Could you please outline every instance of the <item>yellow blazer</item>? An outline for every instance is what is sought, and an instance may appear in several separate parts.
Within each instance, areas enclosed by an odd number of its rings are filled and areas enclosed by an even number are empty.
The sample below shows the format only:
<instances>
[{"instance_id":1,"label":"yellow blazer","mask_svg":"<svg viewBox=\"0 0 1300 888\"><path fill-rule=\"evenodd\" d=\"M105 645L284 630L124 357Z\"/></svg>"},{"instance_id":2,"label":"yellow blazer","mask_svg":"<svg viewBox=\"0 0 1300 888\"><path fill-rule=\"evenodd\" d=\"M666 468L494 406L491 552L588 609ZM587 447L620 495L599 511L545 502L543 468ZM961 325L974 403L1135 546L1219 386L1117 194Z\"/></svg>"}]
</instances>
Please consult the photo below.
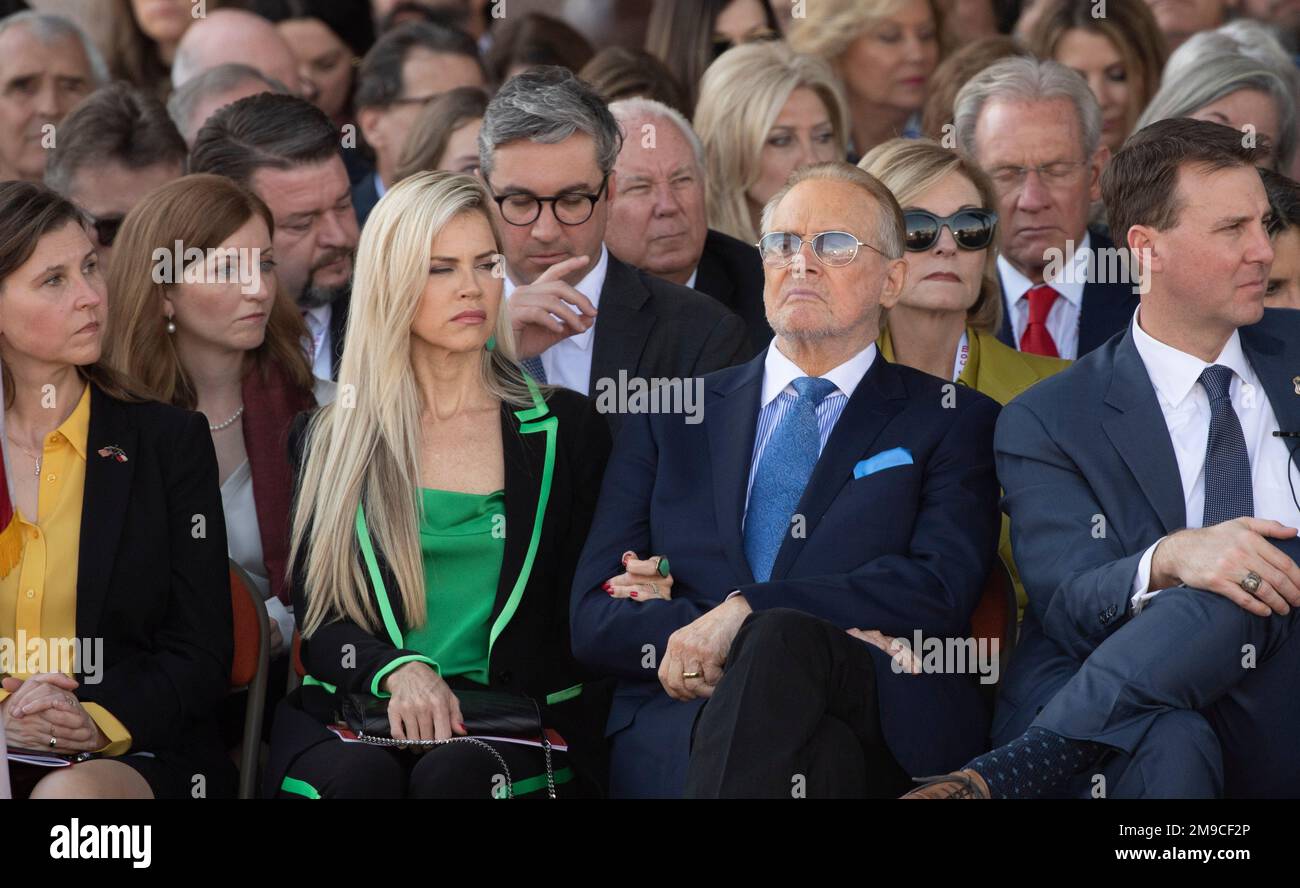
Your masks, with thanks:
<instances>
[{"instance_id":1,"label":"yellow blazer","mask_svg":"<svg viewBox=\"0 0 1300 888\"><path fill-rule=\"evenodd\" d=\"M1070 365L1071 361L1020 352L1007 346L990 333L980 332L968 327L969 354L967 362L957 381L986 395L1004 405L1037 382L1050 376ZM1027 598L1012 556L1009 532L1009 518L1003 514L999 546L999 554L1008 569L1015 587L1018 605L1018 616L1022 617ZM895 362L890 334L887 328L878 339L878 347L885 360Z\"/></svg>"}]
</instances>

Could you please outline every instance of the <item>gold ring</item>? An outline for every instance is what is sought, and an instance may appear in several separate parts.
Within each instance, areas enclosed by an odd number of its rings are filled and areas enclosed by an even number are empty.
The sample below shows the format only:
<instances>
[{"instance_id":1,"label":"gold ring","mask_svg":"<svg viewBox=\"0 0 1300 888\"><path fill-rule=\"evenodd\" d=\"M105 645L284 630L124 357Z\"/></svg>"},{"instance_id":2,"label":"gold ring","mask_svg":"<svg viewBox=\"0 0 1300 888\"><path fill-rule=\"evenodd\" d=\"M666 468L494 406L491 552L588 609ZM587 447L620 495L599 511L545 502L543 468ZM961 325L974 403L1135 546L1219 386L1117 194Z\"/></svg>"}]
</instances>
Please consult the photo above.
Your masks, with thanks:
<instances>
[{"instance_id":1,"label":"gold ring","mask_svg":"<svg viewBox=\"0 0 1300 888\"><path fill-rule=\"evenodd\" d=\"M702 677L703 673L701 672L682 672L682 679L698 679Z\"/></svg>"}]
</instances>

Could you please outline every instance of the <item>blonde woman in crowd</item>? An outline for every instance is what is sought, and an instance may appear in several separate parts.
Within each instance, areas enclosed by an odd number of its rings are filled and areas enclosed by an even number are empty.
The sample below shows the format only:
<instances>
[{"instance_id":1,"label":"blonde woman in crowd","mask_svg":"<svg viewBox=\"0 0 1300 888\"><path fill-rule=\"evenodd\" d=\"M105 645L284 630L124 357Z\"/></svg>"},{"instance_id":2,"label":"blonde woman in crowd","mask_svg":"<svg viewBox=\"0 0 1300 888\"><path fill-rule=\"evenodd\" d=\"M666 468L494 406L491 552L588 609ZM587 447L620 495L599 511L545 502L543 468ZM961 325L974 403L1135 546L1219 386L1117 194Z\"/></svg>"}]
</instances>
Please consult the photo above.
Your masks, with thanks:
<instances>
[{"instance_id":1,"label":"blonde woman in crowd","mask_svg":"<svg viewBox=\"0 0 1300 888\"><path fill-rule=\"evenodd\" d=\"M693 124L706 150L709 227L751 244L756 243L759 217L763 207L798 167L843 158L847 149L848 115L839 83L826 63L815 57L796 53L781 42L762 42L743 45L724 52L705 72Z\"/></svg>"}]
</instances>

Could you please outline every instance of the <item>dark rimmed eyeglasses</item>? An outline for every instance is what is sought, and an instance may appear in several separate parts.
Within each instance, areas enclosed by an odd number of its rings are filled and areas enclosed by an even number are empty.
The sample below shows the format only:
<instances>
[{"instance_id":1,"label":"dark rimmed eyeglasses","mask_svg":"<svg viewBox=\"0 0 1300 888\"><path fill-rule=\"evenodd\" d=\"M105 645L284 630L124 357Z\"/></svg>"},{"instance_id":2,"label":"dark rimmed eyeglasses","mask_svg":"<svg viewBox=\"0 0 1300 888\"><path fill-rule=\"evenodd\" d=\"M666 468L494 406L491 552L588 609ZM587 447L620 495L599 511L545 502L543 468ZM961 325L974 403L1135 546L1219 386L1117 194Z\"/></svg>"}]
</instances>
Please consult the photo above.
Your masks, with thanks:
<instances>
[{"instance_id":1,"label":"dark rimmed eyeglasses","mask_svg":"<svg viewBox=\"0 0 1300 888\"><path fill-rule=\"evenodd\" d=\"M905 232L905 250L914 252L928 250L937 242L944 227L948 228L959 248L968 251L980 250L988 247L992 240L997 220L996 212L979 208L961 209L949 216L941 217L925 210L908 210L904 212Z\"/></svg>"},{"instance_id":2,"label":"dark rimmed eyeglasses","mask_svg":"<svg viewBox=\"0 0 1300 888\"><path fill-rule=\"evenodd\" d=\"M97 218L85 213L85 219L88 226L94 230L96 238L100 246L107 248L111 247L125 218L120 215Z\"/></svg>"},{"instance_id":3,"label":"dark rimmed eyeglasses","mask_svg":"<svg viewBox=\"0 0 1300 888\"><path fill-rule=\"evenodd\" d=\"M801 251L804 243L809 243L818 260L825 266L838 267L850 264L858 253L860 247L864 246L884 256L883 251L868 243L859 241L855 235L844 231L828 231L812 235L806 239L791 232L772 232L763 236L757 244L763 263L768 266L778 268L790 264Z\"/></svg>"},{"instance_id":4,"label":"dark rimmed eyeglasses","mask_svg":"<svg viewBox=\"0 0 1300 888\"><path fill-rule=\"evenodd\" d=\"M591 219L595 206L606 192L609 175L607 172L602 178L600 186L595 193L572 191L553 196L537 196L522 191L498 195L489 187L493 200L497 203L504 221L515 226L525 226L533 224L540 216L543 204L551 204L553 213L559 223L570 226L580 225Z\"/></svg>"}]
</instances>

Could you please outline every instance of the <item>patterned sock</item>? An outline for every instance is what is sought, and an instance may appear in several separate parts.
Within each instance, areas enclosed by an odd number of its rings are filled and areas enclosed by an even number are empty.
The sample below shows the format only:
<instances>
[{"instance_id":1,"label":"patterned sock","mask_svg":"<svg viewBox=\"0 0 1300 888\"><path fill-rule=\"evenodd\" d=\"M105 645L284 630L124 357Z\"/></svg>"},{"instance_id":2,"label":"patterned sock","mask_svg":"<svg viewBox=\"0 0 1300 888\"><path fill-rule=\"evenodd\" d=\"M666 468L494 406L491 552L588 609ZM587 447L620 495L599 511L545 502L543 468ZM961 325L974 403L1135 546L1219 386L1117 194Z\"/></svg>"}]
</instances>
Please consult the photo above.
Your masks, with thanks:
<instances>
[{"instance_id":1,"label":"patterned sock","mask_svg":"<svg viewBox=\"0 0 1300 888\"><path fill-rule=\"evenodd\" d=\"M1090 741L1069 739L1038 727L1030 727L1021 737L974 759L965 767L974 770L986 781L992 798L1037 798L1049 793L1096 761L1107 749L1105 745Z\"/></svg>"}]
</instances>

